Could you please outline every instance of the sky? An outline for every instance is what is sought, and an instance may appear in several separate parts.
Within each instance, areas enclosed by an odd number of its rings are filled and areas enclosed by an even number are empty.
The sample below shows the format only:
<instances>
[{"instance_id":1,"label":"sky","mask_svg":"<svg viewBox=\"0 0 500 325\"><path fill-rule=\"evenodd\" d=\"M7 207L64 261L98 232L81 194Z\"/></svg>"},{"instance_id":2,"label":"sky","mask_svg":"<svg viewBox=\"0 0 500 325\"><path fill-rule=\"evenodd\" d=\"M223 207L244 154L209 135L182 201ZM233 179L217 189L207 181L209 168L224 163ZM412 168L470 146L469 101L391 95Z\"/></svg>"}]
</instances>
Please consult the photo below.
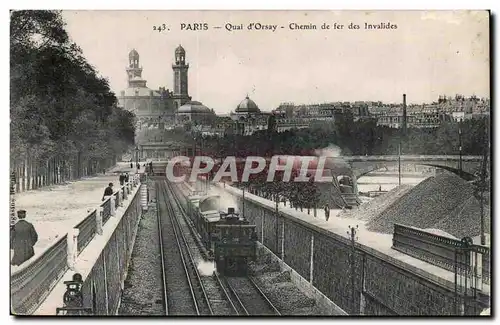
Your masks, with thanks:
<instances>
[{"instance_id":1,"label":"sky","mask_svg":"<svg viewBox=\"0 0 500 325\"><path fill-rule=\"evenodd\" d=\"M486 11L299 11L63 11L67 31L74 42L81 47L84 55L103 77L108 78L111 88L118 95L127 85L126 67L128 63L128 53L133 49L138 50L144 78L151 89L162 87L173 89L172 66L175 48L180 44L186 49L186 59L189 64L189 92L194 100L200 101L220 114L232 111L247 94L265 111L273 110L282 102L301 104L341 101L380 101L397 104L402 101L402 94L407 93L407 103L433 102L442 94L453 96L457 94L489 97L489 19ZM247 30L249 23L258 23L278 26L276 30ZM181 30L181 24L208 23L208 30ZM316 25L317 30L290 30L289 23ZM365 24L397 25L396 29L364 30ZM243 30L228 31L224 27L228 24L243 25ZM161 32L152 29L163 24L169 29ZM360 29L347 29L350 23L359 25ZM332 29L334 24L344 25L343 29ZM332 27L327 30L321 28L324 22Z\"/></svg>"}]
</instances>

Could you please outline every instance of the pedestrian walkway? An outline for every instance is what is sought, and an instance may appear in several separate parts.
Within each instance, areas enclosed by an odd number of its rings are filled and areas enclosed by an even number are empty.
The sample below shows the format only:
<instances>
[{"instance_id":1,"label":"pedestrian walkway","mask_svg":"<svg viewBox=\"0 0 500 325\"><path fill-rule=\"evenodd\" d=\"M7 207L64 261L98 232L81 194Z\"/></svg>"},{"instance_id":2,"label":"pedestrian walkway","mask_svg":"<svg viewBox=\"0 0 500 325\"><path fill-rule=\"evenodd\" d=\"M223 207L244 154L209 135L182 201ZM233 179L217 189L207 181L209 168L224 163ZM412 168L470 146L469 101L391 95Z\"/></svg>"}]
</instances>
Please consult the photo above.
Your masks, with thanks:
<instances>
[{"instance_id":1,"label":"pedestrian walkway","mask_svg":"<svg viewBox=\"0 0 500 325\"><path fill-rule=\"evenodd\" d=\"M95 177L89 177L62 185L57 185L45 187L41 189L15 194L15 210L26 210L26 220L33 224L38 234L38 241L34 247L35 255L48 247L58 238L65 235L70 229L86 218L89 212L98 207L101 203L104 190L111 181L114 185L114 191L118 190L120 185L118 177L120 172L128 172L131 178L134 174L136 169L131 169L129 165L117 166L111 170L107 170L106 175L101 174Z\"/></svg>"}]
</instances>

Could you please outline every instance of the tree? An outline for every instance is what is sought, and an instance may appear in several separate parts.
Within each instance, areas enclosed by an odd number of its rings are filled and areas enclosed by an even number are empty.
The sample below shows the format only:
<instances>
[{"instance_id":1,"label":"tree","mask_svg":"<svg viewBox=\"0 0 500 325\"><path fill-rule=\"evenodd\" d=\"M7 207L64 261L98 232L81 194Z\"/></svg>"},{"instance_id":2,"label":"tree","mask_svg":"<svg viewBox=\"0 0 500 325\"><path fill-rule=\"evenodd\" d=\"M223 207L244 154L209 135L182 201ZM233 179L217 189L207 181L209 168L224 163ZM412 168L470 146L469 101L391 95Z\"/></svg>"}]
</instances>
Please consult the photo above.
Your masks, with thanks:
<instances>
[{"instance_id":1,"label":"tree","mask_svg":"<svg viewBox=\"0 0 500 325\"><path fill-rule=\"evenodd\" d=\"M34 175L28 177L28 189L94 173L113 164L117 155L124 153L134 141L134 115L116 106L117 100L110 88L107 80L99 76L97 71L87 62L78 46L69 40L60 11L11 11L10 67L11 71L11 167L23 176L23 185L25 181L24 170L33 171Z\"/></svg>"}]
</instances>

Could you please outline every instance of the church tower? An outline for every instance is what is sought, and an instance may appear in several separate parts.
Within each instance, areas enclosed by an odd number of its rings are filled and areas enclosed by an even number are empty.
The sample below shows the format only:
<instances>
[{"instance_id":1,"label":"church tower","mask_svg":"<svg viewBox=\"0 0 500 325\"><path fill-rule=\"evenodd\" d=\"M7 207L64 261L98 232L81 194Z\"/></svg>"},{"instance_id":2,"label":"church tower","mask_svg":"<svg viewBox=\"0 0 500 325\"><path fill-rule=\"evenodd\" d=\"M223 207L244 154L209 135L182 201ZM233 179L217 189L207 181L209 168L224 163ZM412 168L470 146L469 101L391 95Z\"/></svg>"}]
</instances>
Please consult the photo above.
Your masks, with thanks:
<instances>
[{"instance_id":1,"label":"church tower","mask_svg":"<svg viewBox=\"0 0 500 325\"><path fill-rule=\"evenodd\" d=\"M142 87L146 87L146 81L142 79L142 73L143 69L139 65L139 56L138 52L133 48L129 55L129 65L126 70L128 78L128 87L131 88Z\"/></svg>"},{"instance_id":2,"label":"church tower","mask_svg":"<svg viewBox=\"0 0 500 325\"><path fill-rule=\"evenodd\" d=\"M175 51L175 62L172 67L174 74L174 87L173 96L176 110L181 106L191 100L191 98L188 93L188 74L189 64L186 64L185 58L186 54L184 49L180 44Z\"/></svg>"}]
</instances>

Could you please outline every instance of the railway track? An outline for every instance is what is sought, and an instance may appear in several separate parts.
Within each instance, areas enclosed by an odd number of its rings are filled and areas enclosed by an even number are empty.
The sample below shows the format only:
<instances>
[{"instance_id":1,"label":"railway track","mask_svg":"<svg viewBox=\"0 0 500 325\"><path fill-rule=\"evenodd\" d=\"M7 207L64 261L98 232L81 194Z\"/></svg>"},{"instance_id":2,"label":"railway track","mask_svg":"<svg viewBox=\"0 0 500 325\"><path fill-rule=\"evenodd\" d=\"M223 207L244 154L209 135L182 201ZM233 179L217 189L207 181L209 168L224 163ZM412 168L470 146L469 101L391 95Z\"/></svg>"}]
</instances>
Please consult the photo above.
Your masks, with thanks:
<instances>
[{"instance_id":1,"label":"railway track","mask_svg":"<svg viewBox=\"0 0 500 325\"><path fill-rule=\"evenodd\" d=\"M249 276L244 277L219 277L222 285L227 286L229 297L237 310L239 316L263 316L261 315L269 316L271 315L280 316L280 313L261 290L254 280Z\"/></svg>"},{"instance_id":2,"label":"railway track","mask_svg":"<svg viewBox=\"0 0 500 325\"><path fill-rule=\"evenodd\" d=\"M166 315L212 315L213 313L197 268L196 262L191 254L188 244L176 217L172 202L170 202L167 188L165 182L156 182L157 200L159 217L158 222L160 237L160 249L162 261L164 294L164 304Z\"/></svg>"},{"instance_id":3,"label":"railway track","mask_svg":"<svg viewBox=\"0 0 500 325\"><path fill-rule=\"evenodd\" d=\"M215 267L213 267L213 261L209 261L208 256L196 232L190 224L190 220L180 205L177 191L172 184L165 182L170 189L171 199L176 202L175 206L176 214L179 218L179 224L181 225L183 232L191 250L194 260L200 262L204 262L206 270L204 276L202 273L201 280L206 290L211 307L212 305L214 315L238 315L234 306L228 297L223 286L222 287L214 274Z\"/></svg>"},{"instance_id":4,"label":"railway track","mask_svg":"<svg viewBox=\"0 0 500 325\"><path fill-rule=\"evenodd\" d=\"M242 316L253 315L280 315L279 312L269 300L251 277L228 277L220 276L216 271L209 275L200 277L208 297L209 303L213 308L213 315L238 315ZM190 220L179 203L178 192L174 185L164 181L166 188L168 188L171 195L168 196L176 203L172 205L173 215L179 216L178 220L180 230L186 242L187 246L191 248L191 255L195 261L203 261L208 264L208 257L204 248L191 224Z\"/></svg>"}]
</instances>

